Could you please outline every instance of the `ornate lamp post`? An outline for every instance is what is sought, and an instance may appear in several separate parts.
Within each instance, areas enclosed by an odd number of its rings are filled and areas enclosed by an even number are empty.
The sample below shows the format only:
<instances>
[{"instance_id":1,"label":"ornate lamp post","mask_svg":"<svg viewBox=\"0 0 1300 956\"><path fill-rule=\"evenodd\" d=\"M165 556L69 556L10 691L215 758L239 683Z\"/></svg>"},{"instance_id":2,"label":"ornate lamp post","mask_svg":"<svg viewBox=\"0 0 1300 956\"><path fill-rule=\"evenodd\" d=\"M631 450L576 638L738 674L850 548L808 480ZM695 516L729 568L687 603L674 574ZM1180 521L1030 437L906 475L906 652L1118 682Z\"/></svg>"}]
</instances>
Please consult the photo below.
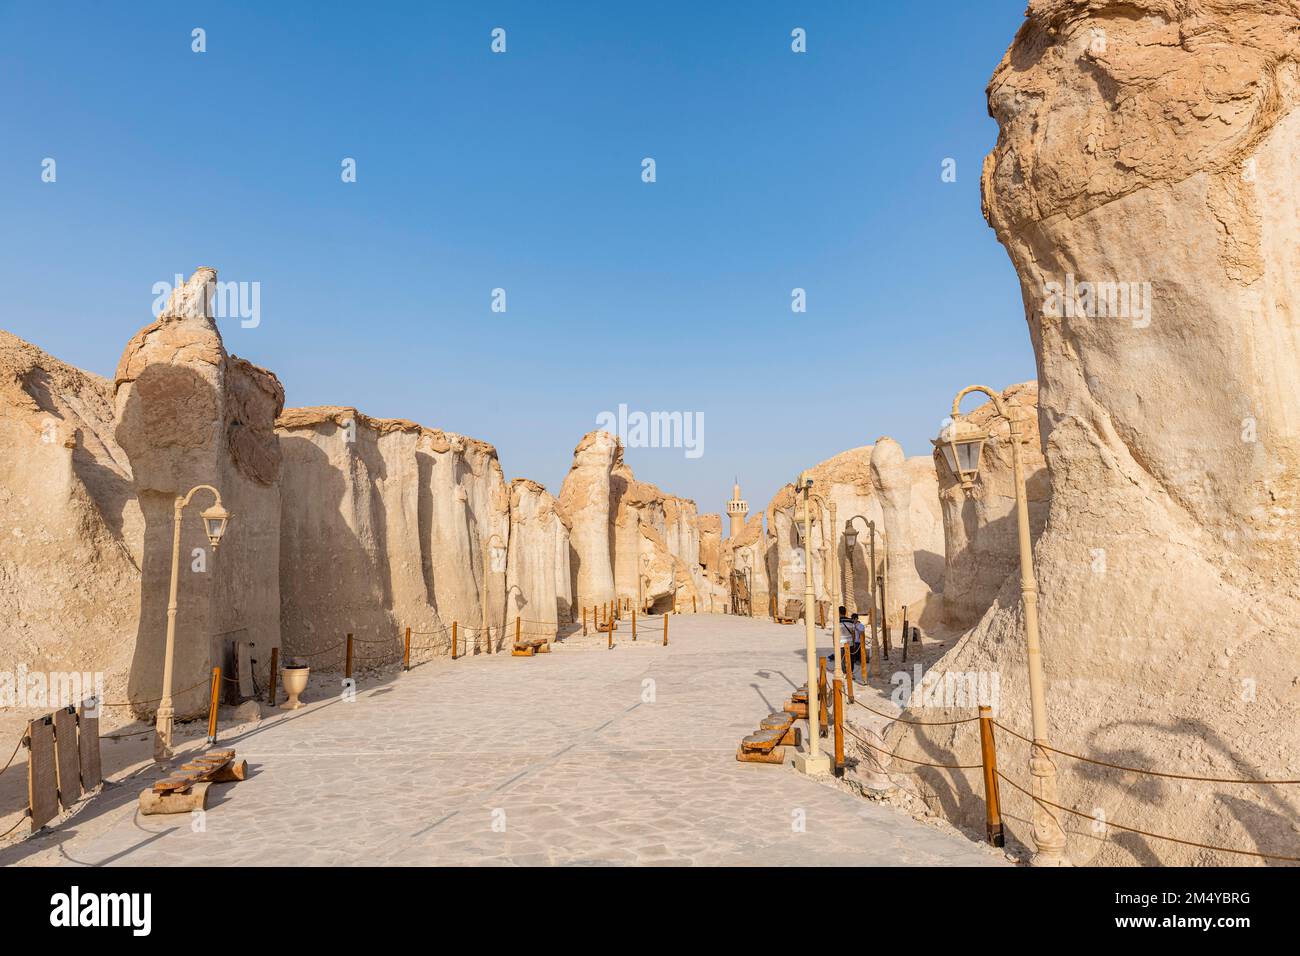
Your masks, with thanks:
<instances>
[{"instance_id":1,"label":"ornate lamp post","mask_svg":"<svg viewBox=\"0 0 1300 956\"><path fill-rule=\"evenodd\" d=\"M1021 580L1034 745L1031 749L1029 764L1034 802L1033 817L1034 865L1070 865L1065 853L1066 840L1064 831L1047 803L1058 803L1055 768L1045 749L1048 734L1039 635L1038 594L1034 570L1027 501L1020 445L1022 430L1021 422L1009 416L998 392L979 385L964 388L954 397L951 420L934 443L942 452L945 460L964 490L970 491L978 474L981 452L989 434L959 414L962 398L973 392L983 393L991 399L997 415L1009 424L1017 516Z\"/></svg>"},{"instance_id":2,"label":"ornate lamp post","mask_svg":"<svg viewBox=\"0 0 1300 956\"><path fill-rule=\"evenodd\" d=\"M843 530L847 557L852 568L853 552L856 546L857 533L852 527L852 521L857 520L863 521L869 531L870 564L869 575L869 590L872 601L871 623L873 649L877 644L879 618L883 612L883 606L878 610L878 599L876 585L876 563L875 540L876 534L881 537L884 556L883 573L887 583L888 571L888 552L886 531L877 528L874 520L870 520L859 514L853 516L847 520ZM848 590L851 595L854 591L854 577L851 572Z\"/></svg>"},{"instance_id":3,"label":"ornate lamp post","mask_svg":"<svg viewBox=\"0 0 1300 956\"><path fill-rule=\"evenodd\" d=\"M809 733L808 749L796 757L795 767L810 775L828 773L830 769L828 756L821 753L819 744L820 732L817 699L818 676L816 640L813 610L815 600L812 565L808 552L811 545L811 517L812 479L801 473L795 485L796 494L803 493L804 525L803 537L805 556L805 586L804 609L807 675L807 702Z\"/></svg>"},{"instance_id":4,"label":"ornate lamp post","mask_svg":"<svg viewBox=\"0 0 1300 956\"><path fill-rule=\"evenodd\" d=\"M177 497L174 502L174 524L172 557L163 676L163 694L156 716L154 751L154 760L162 762L172 757L172 733L174 717L174 706L172 696L175 646L175 628L178 605L179 566L182 514L184 509L197 492L204 489L212 492L215 500L213 505L201 513L205 531L215 553L231 516L223 507L219 491L210 485L203 484L194 487L186 495Z\"/></svg>"},{"instance_id":5,"label":"ornate lamp post","mask_svg":"<svg viewBox=\"0 0 1300 956\"><path fill-rule=\"evenodd\" d=\"M500 542L499 534L493 533L484 545L483 552L483 585L484 591L482 603L482 626L487 646L487 653L492 653L492 646L489 615L490 579L491 565L498 562L489 558L497 558L495 550L504 550L504 544L499 543L494 547L493 542Z\"/></svg>"}]
</instances>

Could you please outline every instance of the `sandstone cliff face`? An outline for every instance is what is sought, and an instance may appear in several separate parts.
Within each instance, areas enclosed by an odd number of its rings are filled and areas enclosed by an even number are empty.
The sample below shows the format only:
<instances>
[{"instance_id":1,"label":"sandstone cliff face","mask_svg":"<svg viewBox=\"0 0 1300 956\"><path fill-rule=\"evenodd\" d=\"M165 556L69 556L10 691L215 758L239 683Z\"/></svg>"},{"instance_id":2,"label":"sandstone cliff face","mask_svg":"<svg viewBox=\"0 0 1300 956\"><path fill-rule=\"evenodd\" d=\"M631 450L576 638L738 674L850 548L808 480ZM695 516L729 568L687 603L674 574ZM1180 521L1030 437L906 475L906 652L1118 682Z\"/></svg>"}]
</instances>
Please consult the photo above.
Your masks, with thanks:
<instances>
[{"instance_id":1,"label":"sandstone cliff face","mask_svg":"<svg viewBox=\"0 0 1300 956\"><path fill-rule=\"evenodd\" d=\"M403 420L370 418L352 407L316 407L287 410L276 423L285 462L281 565L285 653L310 657L334 645L348 632L365 641L395 641L405 627L429 633L456 621L465 634L465 647L487 647L482 628L482 583L486 548L489 589L489 623L499 646L506 591L506 554L510 533L509 501L495 450L484 443ZM336 654L317 663L334 664Z\"/></svg>"},{"instance_id":2,"label":"sandstone cliff face","mask_svg":"<svg viewBox=\"0 0 1300 956\"><path fill-rule=\"evenodd\" d=\"M269 667L269 650L279 644L279 452L272 425L283 404L283 390L275 375L227 353L209 310L209 291L216 272L202 267L172 296L158 320L143 328L126 346L115 376L115 437L130 460L135 491L145 521L138 635L130 682L133 699L160 697L172 549L173 501L201 483L215 486L232 517L218 552L211 549L198 514L213 502L210 492L198 491L183 516L174 683L178 718L205 712L208 696L205 679L230 642L247 639L255 644L262 678Z\"/></svg>"},{"instance_id":3,"label":"sandstone cliff face","mask_svg":"<svg viewBox=\"0 0 1300 956\"><path fill-rule=\"evenodd\" d=\"M607 432L593 431L584 436L574 452L574 460L561 488L560 508L571 520L571 564L574 598L579 608L602 604L614 598L615 590L611 551L613 541L610 492L612 471L619 453L619 441Z\"/></svg>"},{"instance_id":4,"label":"sandstone cliff face","mask_svg":"<svg viewBox=\"0 0 1300 956\"><path fill-rule=\"evenodd\" d=\"M967 411L964 417L990 433L991 439L983 447L979 480L970 492L964 491L937 447L934 454L934 468L938 476L945 538L945 568L943 602L943 623L962 631L976 624L994 601L1008 577L1018 575L1019 566L1016 503L1008 424L996 416L992 401ZM1000 394L1008 412L1022 423L1021 453L1029 504L1032 539L1037 540L1046 522L1050 483L1040 444L1037 416L1037 383L1030 382L1011 386Z\"/></svg>"},{"instance_id":5,"label":"sandstone cliff face","mask_svg":"<svg viewBox=\"0 0 1300 956\"><path fill-rule=\"evenodd\" d=\"M508 637L513 640L513 620L521 617L521 628L525 636L551 636L559 624L569 622L571 596L568 592L568 574L569 530L555 500L542 485L527 479L516 478L510 484L510 533L507 576L507 597L506 620ZM557 590L557 582L563 581L563 591Z\"/></svg>"},{"instance_id":6,"label":"sandstone cliff face","mask_svg":"<svg viewBox=\"0 0 1300 956\"><path fill-rule=\"evenodd\" d=\"M1214 777L1290 777L1297 748L1297 627L1300 616L1300 354L1296 321L1300 208L1299 3L1033 0L1022 28L989 85L989 104L1001 132L984 170L985 213L1017 269L1039 368L1042 439L1051 479L1049 518L1036 548L1050 729L1054 746L1116 763ZM1297 796L1288 788L1164 781L1059 759L1061 802L1122 824L1211 844L1294 855ZM991 611L942 664L949 669L1001 672L1003 722L1028 727L1018 594L1008 585ZM1100 837L1086 821L1065 818L1073 858L1096 863L1242 863L1250 860L1113 830ZM954 818L973 818L972 780L929 782ZM1023 798L1003 788L1009 814L1029 817ZM944 738L934 736L928 752L946 754Z\"/></svg>"},{"instance_id":7,"label":"sandstone cliff face","mask_svg":"<svg viewBox=\"0 0 1300 956\"><path fill-rule=\"evenodd\" d=\"M871 606L871 536L865 521L874 521L879 532L888 532L892 556L888 572L887 593L889 620L901 622L901 605L909 603L909 620L929 625L939 604L931 598L943 589L943 541L934 468L928 457L904 458L898 444L885 437L875 445L850 449L809 469L815 493L836 506L835 540L840 602L864 615ZM779 610L802 607L805 567L811 563L817 602L830 603L829 570L829 512L814 502L811 562L804 554L790 519L792 505L802 529L802 504L795 505L793 486L785 486L768 506L769 541L759 587L766 576L774 585ZM885 575L886 551L884 535L876 538L877 575ZM842 531L850 518L858 535L855 547L849 551Z\"/></svg>"},{"instance_id":8,"label":"sandstone cliff face","mask_svg":"<svg viewBox=\"0 0 1300 956\"><path fill-rule=\"evenodd\" d=\"M116 700L125 696L127 674L136 640L143 520L134 498L129 460L115 440L111 382L68 366L7 332L0 331L0 513L3 519L0 546L0 670L103 672L106 692Z\"/></svg>"}]
</instances>

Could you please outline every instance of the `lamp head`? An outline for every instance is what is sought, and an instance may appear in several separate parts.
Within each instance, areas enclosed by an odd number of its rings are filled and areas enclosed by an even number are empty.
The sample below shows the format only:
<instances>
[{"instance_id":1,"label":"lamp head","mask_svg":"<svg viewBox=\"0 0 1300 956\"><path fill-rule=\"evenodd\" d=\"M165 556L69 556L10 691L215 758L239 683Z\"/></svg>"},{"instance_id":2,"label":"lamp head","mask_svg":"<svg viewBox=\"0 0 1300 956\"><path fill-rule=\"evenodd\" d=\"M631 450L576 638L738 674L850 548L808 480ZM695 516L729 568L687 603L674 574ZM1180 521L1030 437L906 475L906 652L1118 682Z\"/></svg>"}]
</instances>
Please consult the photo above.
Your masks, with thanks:
<instances>
[{"instance_id":1,"label":"lamp head","mask_svg":"<svg viewBox=\"0 0 1300 956\"><path fill-rule=\"evenodd\" d=\"M978 474L982 449L988 437L985 431L962 416L956 416L947 423L934 443L942 452L944 458L953 474L960 482L963 489L970 491Z\"/></svg>"},{"instance_id":2,"label":"lamp head","mask_svg":"<svg viewBox=\"0 0 1300 956\"><path fill-rule=\"evenodd\" d=\"M843 535L846 545L849 549L853 549L856 545L858 534L851 521L846 522Z\"/></svg>"},{"instance_id":3,"label":"lamp head","mask_svg":"<svg viewBox=\"0 0 1300 956\"><path fill-rule=\"evenodd\" d=\"M202 512L201 517L204 523L204 529L214 551L218 548L220 542L225 532L231 515L218 502Z\"/></svg>"}]
</instances>

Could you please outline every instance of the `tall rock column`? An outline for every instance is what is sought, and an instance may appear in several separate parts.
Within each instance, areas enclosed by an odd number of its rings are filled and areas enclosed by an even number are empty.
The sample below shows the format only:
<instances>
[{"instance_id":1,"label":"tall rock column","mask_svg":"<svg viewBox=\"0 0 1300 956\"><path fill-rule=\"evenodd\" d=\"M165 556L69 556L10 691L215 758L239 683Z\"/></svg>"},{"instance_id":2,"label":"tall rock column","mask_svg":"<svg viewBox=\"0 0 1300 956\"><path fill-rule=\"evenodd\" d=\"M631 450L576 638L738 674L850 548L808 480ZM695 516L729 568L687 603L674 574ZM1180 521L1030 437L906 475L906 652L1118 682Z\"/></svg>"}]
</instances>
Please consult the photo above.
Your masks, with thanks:
<instances>
[{"instance_id":1,"label":"tall rock column","mask_svg":"<svg viewBox=\"0 0 1300 956\"><path fill-rule=\"evenodd\" d=\"M1050 744L1063 750L1138 768L1215 778L1286 778L1300 744L1297 621L1300 615L1300 243L1300 8L1297 3L1031 0L1025 21L989 85L988 100L1000 134L982 172L985 212L1019 275L1026 323L1039 369L1039 423L1052 486L1048 520L1035 548ZM1214 846L1294 856L1300 800L1294 788L1207 783L1112 773L1062 757L1057 760L1059 801L1125 826ZM1013 583L944 664L954 670L995 671L1002 676L999 720L1023 733L1029 722L1019 595ZM1180 865L1241 864L1239 856L1113 830L1100 840L1091 821L1061 815L1075 862ZM969 779L944 788L928 783L950 807L968 806ZM1032 815L1030 801L1004 788L1008 818Z\"/></svg>"},{"instance_id":2,"label":"tall rock column","mask_svg":"<svg viewBox=\"0 0 1300 956\"><path fill-rule=\"evenodd\" d=\"M610 487L612 471L619 454L619 441L606 431L593 431L584 436L575 450L571 468L562 485L560 503L572 526L570 541L574 579L574 597L580 609L612 600L615 596L611 547L612 536Z\"/></svg>"},{"instance_id":3,"label":"tall rock column","mask_svg":"<svg viewBox=\"0 0 1300 956\"><path fill-rule=\"evenodd\" d=\"M901 446L892 438L882 437L874 443L870 458L871 481L880 505L887 542L888 565L885 596L887 603L885 611L887 621L901 623L901 606L908 605L910 620L919 620L923 609L922 604L930 597L931 591L917 573L911 521L912 476Z\"/></svg>"},{"instance_id":4,"label":"tall rock column","mask_svg":"<svg viewBox=\"0 0 1300 956\"><path fill-rule=\"evenodd\" d=\"M172 555L173 501L198 484L215 485L232 517L218 551L212 551L198 514L212 503L209 492L200 491L183 514L173 687L176 716L182 718L206 711L207 677L233 640L253 641L263 677L267 673L271 648L279 645L279 549L281 452L272 429L285 399L275 375L227 354L209 308L216 272L202 267L173 294L159 318L136 334L124 350L115 378L116 440L130 459L134 484L145 522L139 627L128 693L136 700L160 698ZM152 712L156 703L136 707L138 714Z\"/></svg>"}]
</instances>

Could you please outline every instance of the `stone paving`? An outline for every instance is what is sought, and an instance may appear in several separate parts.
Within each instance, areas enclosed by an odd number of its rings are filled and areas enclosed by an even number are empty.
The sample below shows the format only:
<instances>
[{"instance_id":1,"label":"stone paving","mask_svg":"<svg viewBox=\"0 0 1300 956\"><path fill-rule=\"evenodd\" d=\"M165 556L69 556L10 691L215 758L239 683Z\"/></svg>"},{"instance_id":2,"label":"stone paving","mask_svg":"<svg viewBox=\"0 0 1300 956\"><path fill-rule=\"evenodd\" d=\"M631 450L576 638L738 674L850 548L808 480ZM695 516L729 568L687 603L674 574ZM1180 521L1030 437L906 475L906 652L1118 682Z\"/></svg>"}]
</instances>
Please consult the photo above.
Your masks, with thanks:
<instances>
[{"instance_id":1,"label":"stone paving","mask_svg":"<svg viewBox=\"0 0 1300 956\"><path fill-rule=\"evenodd\" d=\"M474 656L455 662L438 661L402 675L362 679L355 702L316 697L311 707L220 741L249 760L249 780L213 787L202 831L196 832L188 815L142 817L134 811L134 796L149 780L137 777L98 797L116 818L96 837L65 856L70 863L88 865L535 865L539 864L850 865L998 864L999 858L978 845L786 767L738 763L735 746L804 679L801 628L722 616L672 617L669 647L645 640L633 645L625 622L612 652L593 636L532 658Z\"/></svg>"}]
</instances>

